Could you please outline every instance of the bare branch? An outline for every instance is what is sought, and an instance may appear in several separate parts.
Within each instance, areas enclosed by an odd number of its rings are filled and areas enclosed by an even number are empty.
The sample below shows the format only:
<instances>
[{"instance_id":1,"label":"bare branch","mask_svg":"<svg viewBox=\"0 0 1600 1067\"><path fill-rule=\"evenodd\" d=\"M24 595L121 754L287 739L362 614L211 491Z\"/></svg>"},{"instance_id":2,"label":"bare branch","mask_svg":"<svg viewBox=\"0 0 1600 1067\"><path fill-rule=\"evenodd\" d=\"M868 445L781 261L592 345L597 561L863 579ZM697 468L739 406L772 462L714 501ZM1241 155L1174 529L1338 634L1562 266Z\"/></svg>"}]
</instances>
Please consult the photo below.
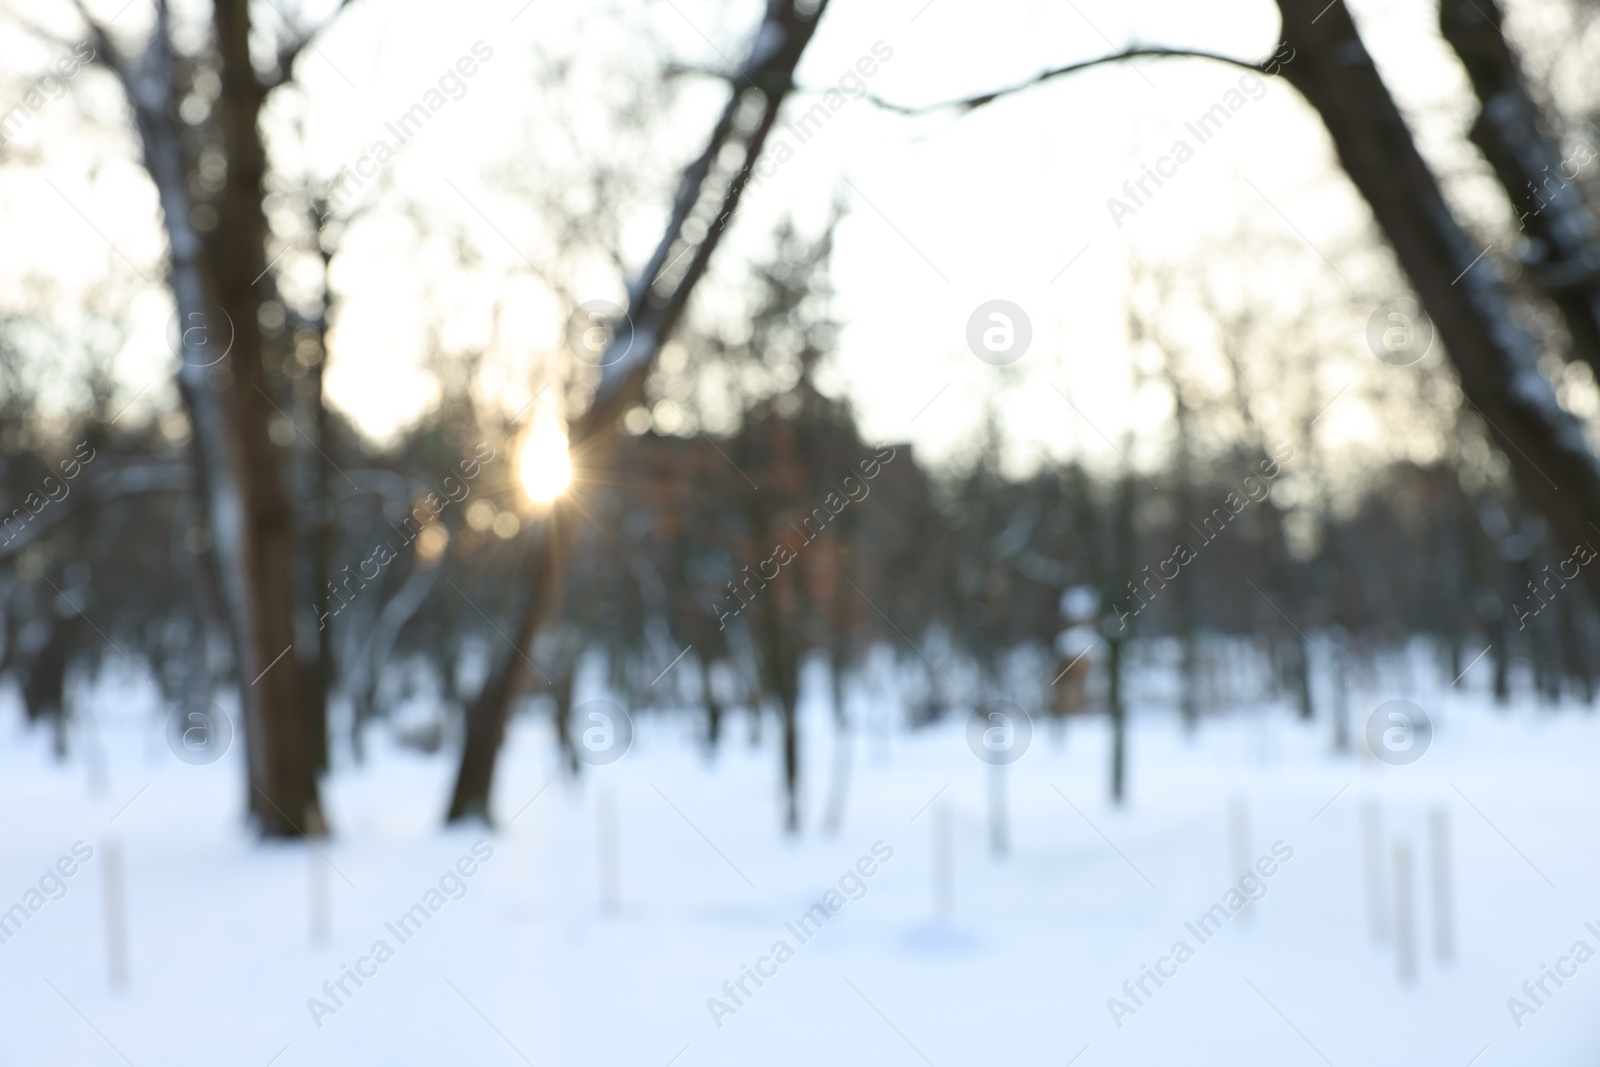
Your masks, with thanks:
<instances>
[{"instance_id":1,"label":"bare branch","mask_svg":"<svg viewBox=\"0 0 1600 1067\"><path fill-rule=\"evenodd\" d=\"M93 50L92 61L103 65L120 79L126 81L121 58L113 46L104 26L97 22L90 13L82 0L73 0L73 4L86 29L85 34Z\"/></svg>"},{"instance_id":2,"label":"bare branch","mask_svg":"<svg viewBox=\"0 0 1600 1067\"><path fill-rule=\"evenodd\" d=\"M298 41L285 42L276 52L276 72L269 78L258 78L258 87L263 94L293 80L292 69L299 56L330 28L353 0L341 0L334 11L318 26L309 32L301 30L276 4L272 5L291 32L299 37Z\"/></svg>"},{"instance_id":3,"label":"bare branch","mask_svg":"<svg viewBox=\"0 0 1600 1067\"><path fill-rule=\"evenodd\" d=\"M1043 72L1024 82L1005 88L967 98L919 107L910 107L886 101L876 96L869 97L879 107L902 114L917 115L952 109L969 111L1059 77L1106 64L1133 60L1139 58L1198 58L1222 63L1259 73L1271 59L1255 62L1202 50L1147 46L1130 48L1120 52L1077 62Z\"/></svg>"}]
</instances>

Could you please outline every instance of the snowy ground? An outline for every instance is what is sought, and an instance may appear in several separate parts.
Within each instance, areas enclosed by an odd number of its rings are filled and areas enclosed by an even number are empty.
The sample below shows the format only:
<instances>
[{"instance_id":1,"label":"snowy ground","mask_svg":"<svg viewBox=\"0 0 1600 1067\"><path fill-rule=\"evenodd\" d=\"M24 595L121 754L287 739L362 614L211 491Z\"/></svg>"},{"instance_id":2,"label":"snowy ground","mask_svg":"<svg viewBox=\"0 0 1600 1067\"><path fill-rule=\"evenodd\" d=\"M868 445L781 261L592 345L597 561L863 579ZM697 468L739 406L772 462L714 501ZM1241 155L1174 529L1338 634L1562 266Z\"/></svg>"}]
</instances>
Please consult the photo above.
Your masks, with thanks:
<instances>
[{"instance_id":1,"label":"snowy ground","mask_svg":"<svg viewBox=\"0 0 1600 1067\"><path fill-rule=\"evenodd\" d=\"M146 706L103 700L98 760L56 764L8 700L0 709L0 801L7 815L0 859L0 909L21 901L79 840L95 851L0 949L0 1065L577 1064L1082 1064L1592 1064L1600 1044L1600 963L1577 966L1518 1027L1506 1005L1581 940L1600 951L1597 836L1600 717L1578 708L1492 710L1476 690L1415 693L1438 727L1428 755L1408 768L1328 753L1327 724L1303 726L1276 710L1208 722L1192 746L1167 714L1138 715L1131 736L1130 804L1118 811L1106 802L1107 730L1098 719L1037 732L1028 755L1004 772L1011 850L1002 860L989 853L989 769L969 752L960 719L914 733L857 731L848 814L834 838L816 832L833 754L821 709L809 715L807 832L794 842L779 835L774 730L752 750L741 718L714 764L691 744L689 722L645 720L626 759L563 782L543 722L518 722L496 786L497 831L439 830L451 761L388 747L375 732L370 760L329 783L331 939L313 943L309 885L316 856L304 843L260 845L242 831L239 750L213 766L191 767L171 758ZM1418 975L1402 984L1393 947L1371 940L1362 861L1362 809L1381 804L1385 855L1407 841L1416 855ZM1247 805L1249 857L1294 851L1264 882L1268 893L1203 945L1187 927L1236 884L1228 811ZM1455 962L1435 959L1428 815L1447 810L1453 857ZM786 928L878 844L892 855L806 944ZM118 991L108 982L106 875L108 846L121 853L126 887L129 983ZM493 851L413 936L403 943L388 929L484 837ZM1183 940L1194 953L1117 1024L1107 1003ZM793 953L717 1026L707 1005L783 940ZM608 803L620 828L620 911L603 911L597 826ZM930 870L942 809L953 824L954 909L938 914ZM306 1003L361 960L370 977L316 1021ZM1389 692L1353 702L1359 725ZM381 965L369 957L380 939L394 951Z\"/></svg>"}]
</instances>

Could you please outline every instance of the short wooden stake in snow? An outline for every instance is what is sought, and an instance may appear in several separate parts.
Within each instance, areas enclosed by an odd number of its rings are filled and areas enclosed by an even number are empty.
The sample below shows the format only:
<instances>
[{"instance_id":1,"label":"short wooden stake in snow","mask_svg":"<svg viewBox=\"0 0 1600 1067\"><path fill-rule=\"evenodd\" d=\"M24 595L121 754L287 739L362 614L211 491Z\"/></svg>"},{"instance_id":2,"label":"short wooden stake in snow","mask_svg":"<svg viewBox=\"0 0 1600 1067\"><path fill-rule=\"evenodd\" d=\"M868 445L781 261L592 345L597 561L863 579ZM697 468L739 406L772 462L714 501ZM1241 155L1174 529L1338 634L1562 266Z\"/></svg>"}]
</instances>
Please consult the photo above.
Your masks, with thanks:
<instances>
[{"instance_id":1,"label":"short wooden stake in snow","mask_svg":"<svg viewBox=\"0 0 1600 1067\"><path fill-rule=\"evenodd\" d=\"M951 811L947 803L940 802L933 807L931 824L932 846L932 874L934 905L937 914L949 916L953 911L953 828Z\"/></svg>"},{"instance_id":2,"label":"short wooden stake in snow","mask_svg":"<svg viewBox=\"0 0 1600 1067\"><path fill-rule=\"evenodd\" d=\"M1383 847L1381 809L1376 801L1368 801L1362 805L1361 818L1363 864L1370 937L1374 943L1386 943L1390 938L1389 920L1383 873Z\"/></svg>"},{"instance_id":3,"label":"short wooden stake in snow","mask_svg":"<svg viewBox=\"0 0 1600 1067\"><path fill-rule=\"evenodd\" d=\"M1345 753L1349 751L1351 739L1350 732L1349 696L1346 684L1341 684L1342 679L1330 680L1333 696L1333 743L1335 751ZM1336 652L1340 659L1344 659L1342 653Z\"/></svg>"},{"instance_id":4,"label":"short wooden stake in snow","mask_svg":"<svg viewBox=\"0 0 1600 1067\"><path fill-rule=\"evenodd\" d=\"M992 854L997 858L1003 857L1009 852L1009 844L1006 801L1006 767L999 764L989 764L989 791L990 841Z\"/></svg>"},{"instance_id":5,"label":"short wooden stake in snow","mask_svg":"<svg viewBox=\"0 0 1600 1067\"><path fill-rule=\"evenodd\" d=\"M106 929L109 979L112 988L121 989L128 985L128 966L126 906L121 846L118 840L108 840L103 846L102 863L106 912Z\"/></svg>"},{"instance_id":6,"label":"short wooden stake in snow","mask_svg":"<svg viewBox=\"0 0 1600 1067\"><path fill-rule=\"evenodd\" d=\"M1229 881L1236 881L1245 873L1252 869L1248 798L1240 796L1230 799L1228 815L1229 835ZM1247 904L1239 917L1247 919L1253 915L1255 909Z\"/></svg>"},{"instance_id":7,"label":"short wooden stake in snow","mask_svg":"<svg viewBox=\"0 0 1600 1067\"><path fill-rule=\"evenodd\" d=\"M1437 960L1442 963L1452 963L1455 957L1452 870L1450 847L1449 812L1443 806L1430 810L1430 854L1434 947Z\"/></svg>"},{"instance_id":8,"label":"short wooden stake in snow","mask_svg":"<svg viewBox=\"0 0 1600 1067\"><path fill-rule=\"evenodd\" d=\"M1401 842L1394 846L1394 870L1393 879L1395 896L1394 931L1398 977L1402 983L1411 984L1417 980L1417 945L1415 892L1412 849L1409 843Z\"/></svg>"},{"instance_id":9,"label":"short wooden stake in snow","mask_svg":"<svg viewBox=\"0 0 1600 1067\"><path fill-rule=\"evenodd\" d=\"M309 883L309 912L311 941L315 944L325 944L331 939L331 918L329 862L314 845L307 850Z\"/></svg>"},{"instance_id":10,"label":"short wooden stake in snow","mask_svg":"<svg viewBox=\"0 0 1600 1067\"><path fill-rule=\"evenodd\" d=\"M620 910L620 865L616 797L610 789L599 791L597 802L597 820L598 866L601 912L608 914L617 914Z\"/></svg>"}]
</instances>

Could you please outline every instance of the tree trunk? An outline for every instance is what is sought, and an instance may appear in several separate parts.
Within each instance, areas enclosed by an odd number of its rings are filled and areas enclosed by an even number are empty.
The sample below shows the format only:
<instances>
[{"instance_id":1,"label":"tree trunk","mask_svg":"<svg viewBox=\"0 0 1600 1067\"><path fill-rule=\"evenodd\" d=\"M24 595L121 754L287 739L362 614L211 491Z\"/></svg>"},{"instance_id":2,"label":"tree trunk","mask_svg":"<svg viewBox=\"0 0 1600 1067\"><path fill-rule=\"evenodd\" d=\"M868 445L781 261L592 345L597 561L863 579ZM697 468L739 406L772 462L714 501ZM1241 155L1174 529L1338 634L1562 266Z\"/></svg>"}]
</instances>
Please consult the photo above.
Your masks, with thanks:
<instances>
[{"instance_id":1,"label":"tree trunk","mask_svg":"<svg viewBox=\"0 0 1600 1067\"><path fill-rule=\"evenodd\" d=\"M709 751L715 753L720 740L723 710L714 689L711 656L707 653L699 657L702 694L707 716L706 732L706 743Z\"/></svg>"},{"instance_id":2,"label":"tree trunk","mask_svg":"<svg viewBox=\"0 0 1600 1067\"><path fill-rule=\"evenodd\" d=\"M447 819L452 822L470 819L489 821L488 807L498 751L503 738L512 701L523 680L524 650L529 648L540 624L551 615L561 596L562 563L568 518L559 500L543 523L538 525L529 538L534 565L526 583L531 589L530 602L519 617L519 629L511 636L512 652L493 667L476 700L467 708L463 749Z\"/></svg>"},{"instance_id":3,"label":"tree trunk","mask_svg":"<svg viewBox=\"0 0 1600 1067\"><path fill-rule=\"evenodd\" d=\"M794 87L793 72L827 5L827 1L768 0L765 17L705 150L684 172L665 233L649 262L630 287L628 308L605 352L603 376L590 407L571 429L570 450L585 461L578 480L592 485L605 482L603 455L616 437L619 418L640 399L656 357L688 306L688 301L739 204L782 103ZM493 768L527 647L557 602L536 587L515 627L514 644L494 668L468 719L468 730L448 819L486 818ZM565 566L553 540L529 544L534 579L554 583ZM736 121L751 93L760 96L762 113L748 129ZM728 165L729 148L740 148L738 165ZM724 180L718 189L709 182L714 170ZM694 229L703 234L695 240L685 236Z\"/></svg>"},{"instance_id":4,"label":"tree trunk","mask_svg":"<svg viewBox=\"0 0 1600 1067\"><path fill-rule=\"evenodd\" d=\"M1281 71L1321 115L1345 170L1369 204L1449 352L1467 402L1484 417L1504 444L1521 494L1549 520L1560 541L1571 544L1594 536L1587 520L1600 514L1600 470L1577 421L1559 406L1552 388L1537 368L1535 342L1516 321L1496 266L1458 223L1361 40L1344 0L1278 0L1285 38L1296 54ZM1600 568L1584 569L1590 592L1600 601Z\"/></svg>"},{"instance_id":5,"label":"tree trunk","mask_svg":"<svg viewBox=\"0 0 1600 1067\"><path fill-rule=\"evenodd\" d=\"M1126 639L1114 636L1108 643L1108 700L1112 731L1111 772L1111 793L1113 801L1120 805L1125 796L1126 740L1126 716L1123 671Z\"/></svg>"},{"instance_id":6,"label":"tree trunk","mask_svg":"<svg viewBox=\"0 0 1600 1067\"><path fill-rule=\"evenodd\" d=\"M1181 677L1180 712L1186 738L1193 741L1198 730L1201 686L1200 641L1200 620L1196 584L1200 579L1197 567L1194 573L1182 577L1175 592L1176 615L1181 644ZM1168 377L1175 400L1177 500L1177 515L1174 521L1174 543L1187 543L1195 511L1192 454L1192 410L1184 398L1181 384L1174 373ZM1176 357L1167 354L1168 361Z\"/></svg>"},{"instance_id":7,"label":"tree trunk","mask_svg":"<svg viewBox=\"0 0 1600 1067\"><path fill-rule=\"evenodd\" d=\"M1559 308L1571 339L1573 355L1586 361L1600 378L1600 237L1576 179L1582 168L1596 158L1592 148L1581 161L1576 153L1565 161L1539 107L1527 91L1519 65L1501 30L1501 11L1495 0L1443 0L1440 6L1441 30L1464 64L1483 108L1469 134L1491 165L1518 217L1519 228L1530 240L1524 262L1529 279Z\"/></svg>"},{"instance_id":8,"label":"tree trunk","mask_svg":"<svg viewBox=\"0 0 1600 1067\"><path fill-rule=\"evenodd\" d=\"M576 777L581 767L572 734L574 725L572 716L577 660L576 654L569 657L565 648L559 648L553 660L555 675L549 687L554 703L554 714L558 743L566 761L568 773Z\"/></svg>"},{"instance_id":9,"label":"tree trunk","mask_svg":"<svg viewBox=\"0 0 1600 1067\"><path fill-rule=\"evenodd\" d=\"M293 544L289 508L278 476L277 453L267 434L256 283L266 271L262 203L265 156L257 124L262 97L249 56L250 27L246 0L215 0L214 25L222 86L217 122L227 161L226 184L215 203L217 226L204 238L192 225L188 178L193 171L174 97L175 66L166 4L159 4L147 47L132 67L118 59L101 27L90 25L99 58L117 72L132 103L145 165L158 192L169 242L168 280L177 306L176 332L180 351L179 388L190 413L201 484L213 539L212 554L229 616L240 683L250 787L248 806L266 837L324 832L309 736L304 674L293 653Z\"/></svg>"},{"instance_id":10,"label":"tree trunk","mask_svg":"<svg viewBox=\"0 0 1600 1067\"><path fill-rule=\"evenodd\" d=\"M1136 546L1134 524L1135 497L1134 474L1130 469L1121 478L1116 499L1112 507L1110 541L1106 555L1109 594L1105 598L1106 609L1113 612L1117 597L1132 595ZM1103 624L1102 629L1108 640L1108 709L1112 730L1112 743L1110 777L1112 800L1120 805L1125 797L1126 757L1126 735L1125 658L1128 640L1132 635L1131 626L1127 632ZM1109 622L1112 616L1108 614L1102 617Z\"/></svg>"},{"instance_id":11,"label":"tree trunk","mask_svg":"<svg viewBox=\"0 0 1600 1067\"><path fill-rule=\"evenodd\" d=\"M758 627L766 686L778 700L781 732L781 754L785 801L785 830L792 834L798 833L798 743L797 722L799 651L783 616L789 614L777 602L762 605ZM776 600L783 591L775 586L769 597Z\"/></svg>"},{"instance_id":12,"label":"tree trunk","mask_svg":"<svg viewBox=\"0 0 1600 1067\"><path fill-rule=\"evenodd\" d=\"M325 399L326 340L332 301L328 278L332 252L324 246L320 250L323 268L323 292L316 325L318 350L307 375L307 398L313 422L314 455L308 456L313 490L310 573L310 602L319 623L313 666L309 674L309 731L313 747L314 765L319 774L329 769L329 724L328 707L336 676L335 651L328 604L329 566L334 544L334 509L329 462L324 459L332 450L330 418Z\"/></svg>"},{"instance_id":13,"label":"tree trunk","mask_svg":"<svg viewBox=\"0 0 1600 1067\"><path fill-rule=\"evenodd\" d=\"M219 220L209 242L217 301L232 323L233 411L241 447L241 486L246 522L246 610L253 615L252 675L243 681L246 689L259 691L244 706L259 719L267 775L256 787L258 820L268 836L325 832L317 789L316 746L312 738L308 688L299 654L293 649L295 569L292 513L280 479L278 451L267 432L271 409L263 365L259 318L262 293L256 286L268 269L265 253L266 222L262 207L266 160L258 123L263 96L250 59L249 0L214 0L215 43L222 60L220 122L228 175L216 205Z\"/></svg>"}]
</instances>

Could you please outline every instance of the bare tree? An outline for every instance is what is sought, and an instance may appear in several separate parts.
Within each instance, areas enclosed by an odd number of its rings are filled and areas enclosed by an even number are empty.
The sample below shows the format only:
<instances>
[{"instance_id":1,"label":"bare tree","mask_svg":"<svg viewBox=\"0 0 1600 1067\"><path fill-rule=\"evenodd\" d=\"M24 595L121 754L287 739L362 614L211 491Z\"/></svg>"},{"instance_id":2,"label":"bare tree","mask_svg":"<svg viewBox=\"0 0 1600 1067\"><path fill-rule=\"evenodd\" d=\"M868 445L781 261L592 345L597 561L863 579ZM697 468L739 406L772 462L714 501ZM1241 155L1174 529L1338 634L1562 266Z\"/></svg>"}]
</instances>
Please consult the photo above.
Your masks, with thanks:
<instances>
[{"instance_id":1,"label":"bare tree","mask_svg":"<svg viewBox=\"0 0 1600 1067\"><path fill-rule=\"evenodd\" d=\"M791 0L770 0L744 63L729 77L733 89L703 152L685 169L664 235L645 267L630 286L624 321L617 323L604 359L604 373L588 409L573 426L568 439L582 478L597 479L614 444L621 415L638 400L661 348L680 322L693 292L739 204L781 106L794 86L793 73L826 7L826 0L814 4ZM466 737L447 819L487 818L494 768L513 698L520 684L525 650L560 599L555 589L564 566L564 547L573 520L558 502L539 532L529 540L530 576L535 591L522 610L507 653L502 654L467 714Z\"/></svg>"},{"instance_id":2,"label":"bare tree","mask_svg":"<svg viewBox=\"0 0 1600 1067\"><path fill-rule=\"evenodd\" d=\"M1325 9L1313 0L1279 0L1286 39L1298 54L1282 71L1322 116L1344 168L1367 201L1435 325L1457 371L1464 400L1490 424L1505 444L1520 492L1548 519L1562 541L1573 544L1591 536L1590 518L1600 514L1600 470L1576 419L1559 405L1553 389L1537 368L1536 343L1516 319L1497 267L1457 221L1367 51L1343 0ZM1586 574L1589 591L1600 596L1600 572Z\"/></svg>"},{"instance_id":3,"label":"bare tree","mask_svg":"<svg viewBox=\"0 0 1600 1067\"><path fill-rule=\"evenodd\" d=\"M156 0L154 25L138 51L125 55L79 1L78 8L97 61L116 76L130 102L146 171L157 189L168 242L167 280L177 306L178 385L194 427L194 447L212 540L212 554L232 630L249 762L249 810L268 837L325 832L315 769L320 749L312 735L307 678L294 646L294 546L292 510L280 479L278 451L267 432L273 405L265 386L259 313L264 296L266 221L261 202L267 161L259 124L265 94L286 81L295 60L311 38L301 32L278 50L276 73L263 76L250 60L252 28L248 0L215 0L208 25L209 47L197 56L180 55L173 46L173 16L165 0ZM208 120L191 128L179 115L178 101L198 70L214 71L221 88ZM205 153L220 153L224 172L219 184L200 165Z\"/></svg>"},{"instance_id":4,"label":"bare tree","mask_svg":"<svg viewBox=\"0 0 1600 1067\"><path fill-rule=\"evenodd\" d=\"M1577 420L1559 404L1553 388L1538 370L1536 342L1513 314L1512 301L1493 257L1470 236L1452 210L1366 47L1344 0L1278 0L1285 48L1260 63L1200 50L1142 46L1048 70L1016 86L939 106L972 109L1049 80L1103 64L1143 57L1204 58L1251 70L1281 74L1320 115L1343 169L1369 206L1436 329L1458 374L1462 400L1489 424L1504 445L1520 491L1548 519L1562 541L1573 544L1590 535L1589 519L1600 515L1600 468ZM1590 593L1600 598L1600 569L1583 574Z\"/></svg>"}]
</instances>

